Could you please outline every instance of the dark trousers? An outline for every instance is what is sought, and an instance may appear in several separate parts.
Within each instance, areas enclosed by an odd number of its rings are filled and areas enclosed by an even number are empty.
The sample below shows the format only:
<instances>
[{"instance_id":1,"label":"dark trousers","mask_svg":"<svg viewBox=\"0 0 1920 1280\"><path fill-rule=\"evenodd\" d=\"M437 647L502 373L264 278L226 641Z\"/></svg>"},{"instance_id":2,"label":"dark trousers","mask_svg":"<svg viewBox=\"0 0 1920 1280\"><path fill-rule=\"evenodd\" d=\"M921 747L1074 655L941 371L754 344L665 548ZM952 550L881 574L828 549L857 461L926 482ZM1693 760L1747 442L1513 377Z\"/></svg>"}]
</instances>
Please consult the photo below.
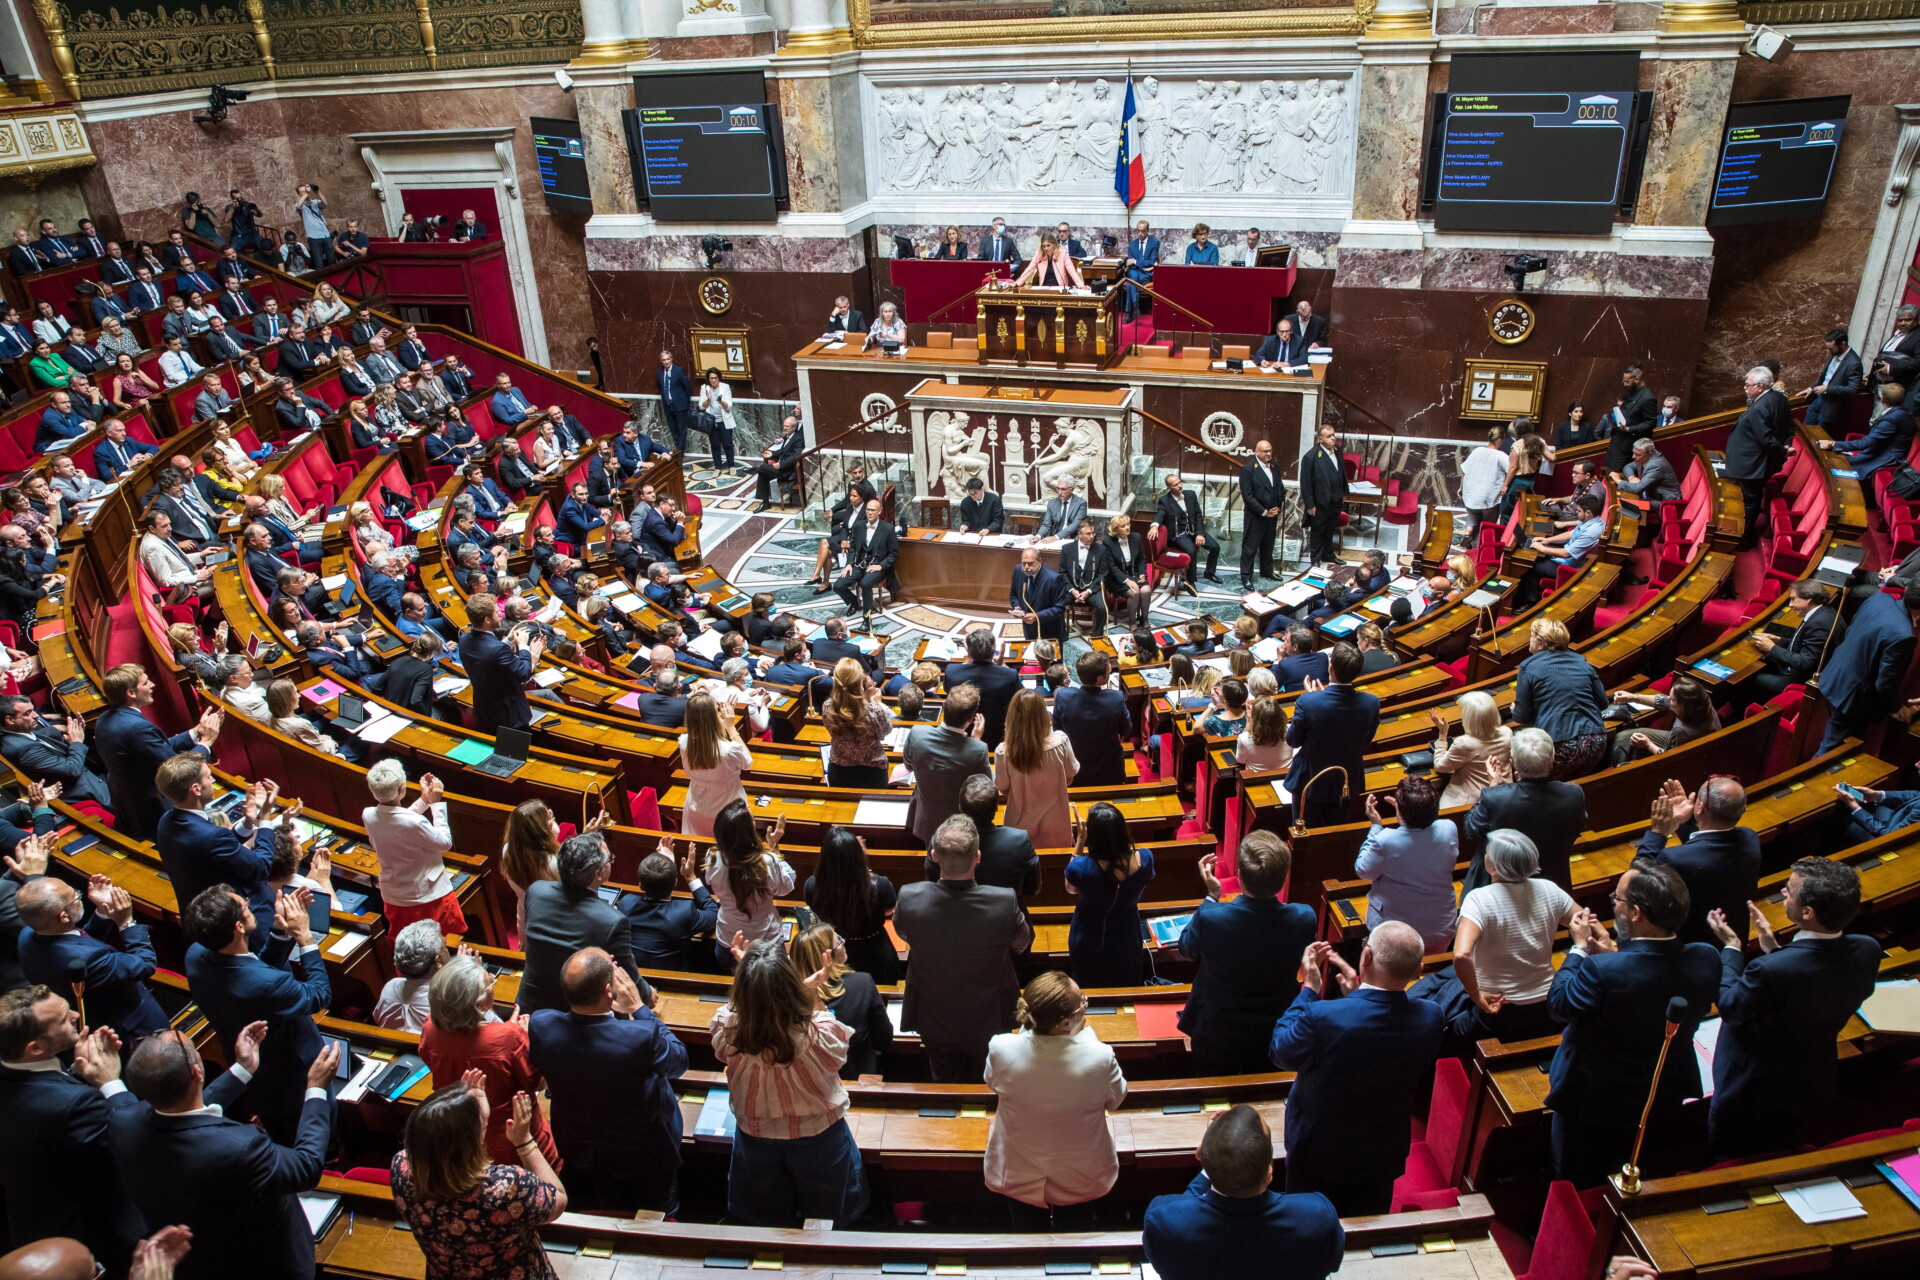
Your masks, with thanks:
<instances>
[{"instance_id":1,"label":"dark trousers","mask_svg":"<svg viewBox=\"0 0 1920 1280\"><path fill-rule=\"evenodd\" d=\"M1277 519L1250 514L1245 519L1239 571L1244 582L1252 578L1256 564L1262 577L1273 577L1273 549L1278 527Z\"/></svg>"},{"instance_id":2,"label":"dark trousers","mask_svg":"<svg viewBox=\"0 0 1920 1280\"><path fill-rule=\"evenodd\" d=\"M1104 589L1100 586L1096 586L1087 592L1087 599L1082 603L1091 610L1096 633L1104 635L1108 624L1108 612ZM1072 597L1070 592L1069 601Z\"/></svg>"},{"instance_id":3,"label":"dark trousers","mask_svg":"<svg viewBox=\"0 0 1920 1280\"><path fill-rule=\"evenodd\" d=\"M1763 513L1765 502L1766 479L1737 481L1743 498L1745 522L1742 536L1736 549L1743 550L1752 548L1757 542L1759 521Z\"/></svg>"},{"instance_id":4,"label":"dark trousers","mask_svg":"<svg viewBox=\"0 0 1920 1280\"><path fill-rule=\"evenodd\" d=\"M687 447L690 410L686 407L675 407L663 397L661 401L661 411L667 422L675 451L684 455Z\"/></svg>"},{"instance_id":5,"label":"dark trousers","mask_svg":"<svg viewBox=\"0 0 1920 1280\"><path fill-rule=\"evenodd\" d=\"M1871 726L1871 720L1866 717L1843 718L1835 714L1829 706L1827 723L1822 737L1813 754L1818 755L1834 749L1849 737L1863 737Z\"/></svg>"},{"instance_id":6,"label":"dark trousers","mask_svg":"<svg viewBox=\"0 0 1920 1280\"><path fill-rule=\"evenodd\" d=\"M336 258L330 237L307 237L306 243L315 268L323 268L334 264Z\"/></svg>"},{"instance_id":7,"label":"dark trousers","mask_svg":"<svg viewBox=\"0 0 1920 1280\"><path fill-rule=\"evenodd\" d=\"M1337 535L1341 510L1339 504L1326 504L1317 509L1317 514L1306 516L1305 523L1308 539L1307 559L1309 563L1320 564L1330 563L1338 558Z\"/></svg>"},{"instance_id":8,"label":"dark trousers","mask_svg":"<svg viewBox=\"0 0 1920 1280\"><path fill-rule=\"evenodd\" d=\"M977 1083L983 1078L986 1060L984 1051L977 1053L967 1050L926 1046L925 1051L932 1080L937 1083Z\"/></svg>"},{"instance_id":9,"label":"dark trousers","mask_svg":"<svg viewBox=\"0 0 1920 1280\"><path fill-rule=\"evenodd\" d=\"M562 1177L570 1205L582 1211L607 1212L629 1217L637 1210L655 1210L671 1215L677 1210L677 1169L669 1168L630 1173L582 1169L569 1162Z\"/></svg>"},{"instance_id":10,"label":"dark trousers","mask_svg":"<svg viewBox=\"0 0 1920 1280\"><path fill-rule=\"evenodd\" d=\"M1379 1215L1389 1213L1392 1207L1392 1190L1396 1175L1390 1174L1354 1182L1338 1182L1314 1176L1311 1172L1298 1168L1298 1162L1289 1158L1286 1169L1285 1192L1290 1195L1316 1192L1325 1195L1342 1217Z\"/></svg>"},{"instance_id":11,"label":"dark trousers","mask_svg":"<svg viewBox=\"0 0 1920 1280\"><path fill-rule=\"evenodd\" d=\"M762 462L755 465L753 472L756 477L756 500L764 502L771 502L771 485L776 479L785 484L791 485L793 475L769 463Z\"/></svg>"},{"instance_id":12,"label":"dark trousers","mask_svg":"<svg viewBox=\"0 0 1920 1280\"><path fill-rule=\"evenodd\" d=\"M861 789L884 789L888 784L888 768L884 765L846 765L829 762L826 771L827 786L838 788Z\"/></svg>"},{"instance_id":13,"label":"dark trousers","mask_svg":"<svg viewBox=\"0 0 1920 1280\"><path fill-rule=\"evenodd\" d=\"M1186 578L1189 583L1193 582L1200 554L1190 533L1169 537L1168 547L1172 550L1188 555L1192 561L1186 573ZM1205 575L1211 578L1215 576L1219 554L1218 543L1210 536L1204 549L1206 560Z\"/></svg>"},{"instance_id":14,"label":"dark trousers","mask_svg":"<svg viewBox=\"0 0 1920 1280\"><path fill-rule=\"evenodd\" d=\"M845 1229L864 1212L869 1198L861 1157L844 1118L816 1136L797 1139L757 1138L740 1129L733 1138L728 1183L728 1214L735 1219L756 1226L799 1227L805 1219L826 1219Z\"/></svg>"},{"instance_id":15,"label":"dark trousers","mask_svg":"<svg viewBox=\"0 0 1920 1280\"><path fill-rule=\"evenodd\" d=\"M732 467L736 462L734 447L734 433L716 418L708 414L709 421L703 425L704 433L708 436L712 463L717 467Z\"/></svg>"},{"instance_id":16,"label":"dark trousers","mask_svg":"<svg viewBox=\"0 0 1920 1280\"><path fill-rule=\"evenodd\" d=\"M849 567L835 583L834 589L844 601L849 611L857 610L863 613L872 612L872 588L885 580L888 572L885 567L876 566L871 568Z\"/></svg>"},{"instance_id":17,"label":"dark trousers","mask_svg":"<svg viewBox=\"0 0 1920 1280\"><path fill-rule=\"evenodd\" d=\"M1579 1124L1562 1112L1555 1111L1551 1120L1551 1147L1554 1177L1572 1182L1578 1189L1600 1185L1611 1173L1617 1172L1631 1154L1637 1124L1632 1122L1606 1126Z\"/></svg>"},{"instance_id":18,"label":"dark trousers","mask_svg":"<svg viewBox=\"0 0 1920 1280\"><path fill-rule=\"evenodd\" d=\"M1050 620L1041 615L1035 614L1042 619L1036 624L1022 622L1023 635L1025 639L1030 641L1041 638L1064 641L1065 635L1064 613L1060 619Z\"/></svg>"}]
</instances>

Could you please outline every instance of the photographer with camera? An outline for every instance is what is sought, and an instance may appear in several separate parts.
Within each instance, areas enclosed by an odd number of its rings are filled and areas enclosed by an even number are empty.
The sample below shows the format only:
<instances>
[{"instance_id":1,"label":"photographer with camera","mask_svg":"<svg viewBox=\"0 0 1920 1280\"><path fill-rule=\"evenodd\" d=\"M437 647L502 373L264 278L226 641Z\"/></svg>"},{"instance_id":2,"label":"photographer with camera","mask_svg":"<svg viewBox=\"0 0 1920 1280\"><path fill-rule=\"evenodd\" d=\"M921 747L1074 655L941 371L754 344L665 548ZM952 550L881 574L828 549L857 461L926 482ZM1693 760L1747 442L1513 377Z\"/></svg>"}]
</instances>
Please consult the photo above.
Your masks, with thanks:
<instances>
[{"instance_id":1,"label":"photographer with camera","mask_svg":"<svg viewBox=\"0 0 1920 1280\"><path fill-rule=\"evenodd\" d=\"M239 188L232 188L229 193L229 200L222 213L229 226L229 244L238 251L244 253L258 248L271 253L273 246L271 241L262 238L258 231L259 207L243 197Z\"/></svg>"},{"instance_id":2,"label":"photographer with camera","mask_svg":"<svg viewBox=\"0 0 1920 1280\"><path fill-rule=\"evenodd\" d=\"M178 217L184 230L202 238L217 243L221 242L216 220L210 208L203 202L199 192L187 192Z\"/></svg>"},{"instance_id":3,"label":"photographer with camera","mask_svg":"<svg viewBox=\"0 0 1920 1280\"><path fill-rule=\"evenodd\" d=\"M317 269L332 265L335 260L331 233L325 213L325 203L316 184L303 183L296 188L297 208L311 261Z\"/></svg>"}]
</instances>

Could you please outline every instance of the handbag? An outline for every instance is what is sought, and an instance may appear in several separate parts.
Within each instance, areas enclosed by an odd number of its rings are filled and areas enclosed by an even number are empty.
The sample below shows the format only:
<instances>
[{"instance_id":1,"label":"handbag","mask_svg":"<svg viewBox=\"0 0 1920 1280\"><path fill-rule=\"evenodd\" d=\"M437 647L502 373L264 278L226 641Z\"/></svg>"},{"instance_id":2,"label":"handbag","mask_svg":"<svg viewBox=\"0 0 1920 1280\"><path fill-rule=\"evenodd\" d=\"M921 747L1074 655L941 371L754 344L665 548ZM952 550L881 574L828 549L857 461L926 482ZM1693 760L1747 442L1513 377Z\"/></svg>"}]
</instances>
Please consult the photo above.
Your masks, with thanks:
<instances>
[{"instance_id":1,"label":"handbag","mask_svg":"<svg viewBox=\"0 0 1920 1280\"><path fill-rule=\"evenodd\" d=\"M1896 465L1888 487L1895 496L1905 499L1920 498L1920 470L1916 470L1911 464L1903 460Z\"/></svg>"},{"instance_id":2,"label":"handbag","mask_svg":"<svg viewBox=\"0 0 1920 1280\"><path fill-rule=\"evenodd\" d=\"M1419 775L1431 772L1435 762L1435 752L1429 749L1404 752L1399 759L1407 775Z\"/></svg>"}]
</instances>

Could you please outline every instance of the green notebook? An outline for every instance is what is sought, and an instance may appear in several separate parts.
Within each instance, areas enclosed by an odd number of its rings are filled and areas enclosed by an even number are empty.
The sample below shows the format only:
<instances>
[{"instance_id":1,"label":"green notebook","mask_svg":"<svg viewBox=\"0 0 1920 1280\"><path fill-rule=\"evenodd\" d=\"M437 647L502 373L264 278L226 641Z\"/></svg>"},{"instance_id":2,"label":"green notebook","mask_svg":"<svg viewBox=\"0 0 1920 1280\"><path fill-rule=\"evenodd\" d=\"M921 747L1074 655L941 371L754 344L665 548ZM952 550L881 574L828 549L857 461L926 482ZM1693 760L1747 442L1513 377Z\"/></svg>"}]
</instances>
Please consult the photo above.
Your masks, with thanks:
<instances>
[{"instance_id":1,"label":"green notebook","mask_svg":"<svg viewBox=\"0 0 1920 1280\"><path fill-rule=\"evenodd\" d=\"M462 764L476 764L487 759L494 754L493 748L488 744L472 739L465 739L447 753L450 758Z\"/></svg>"}]
</instances>

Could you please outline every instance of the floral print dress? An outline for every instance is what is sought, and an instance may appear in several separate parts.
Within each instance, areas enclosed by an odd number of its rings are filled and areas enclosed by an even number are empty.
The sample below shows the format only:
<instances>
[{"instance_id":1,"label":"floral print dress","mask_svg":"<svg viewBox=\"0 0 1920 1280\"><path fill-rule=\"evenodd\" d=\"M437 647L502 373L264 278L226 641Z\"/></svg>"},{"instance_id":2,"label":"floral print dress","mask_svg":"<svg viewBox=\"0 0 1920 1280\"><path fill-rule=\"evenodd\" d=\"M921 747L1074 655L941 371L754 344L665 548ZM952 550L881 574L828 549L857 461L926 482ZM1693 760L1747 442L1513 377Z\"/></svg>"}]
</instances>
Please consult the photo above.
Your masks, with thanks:
<instances>
[{"instance_id":1,"label":"floral print dress","mask_svg":"<svg viewBox=\"0 0 1920 1280\"><path fill-rule=\"evenodd\" d=\"M415 1198L409 1155L403 1151L395 1157L391 1169L395 1205L411 1228L425 1257L427 1280L554 1280L555 1275L536 1228L558 1216L557 1190L518 1166L490 1165L478 1186L458 1201L426 1201Z\"/></svg>"}]
</instances>

